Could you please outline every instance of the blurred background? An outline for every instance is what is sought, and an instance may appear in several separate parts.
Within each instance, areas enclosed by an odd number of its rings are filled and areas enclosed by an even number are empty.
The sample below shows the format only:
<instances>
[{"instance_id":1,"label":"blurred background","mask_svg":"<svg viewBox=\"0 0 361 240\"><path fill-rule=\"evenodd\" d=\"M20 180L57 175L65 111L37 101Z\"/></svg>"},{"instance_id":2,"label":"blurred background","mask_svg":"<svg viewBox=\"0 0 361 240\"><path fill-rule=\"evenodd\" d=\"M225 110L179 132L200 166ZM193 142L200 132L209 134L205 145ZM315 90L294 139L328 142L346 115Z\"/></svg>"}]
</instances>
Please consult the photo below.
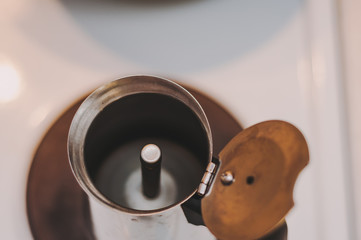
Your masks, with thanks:
<instances>
[{"instance_id":1,"label":"blurred background","mask_svg":"<svg viewBox=\"0 0 361 240\"><path fill-rule=\"evenodd\" d=\"M361 119L361 66L361 2L351 0L269 0L156 0L48 0L18 1L4 0L0 3L0 184L0 230L2 239L32 239L26 213L26 186L28 173L35 150L46 131L62 112L74 102L101 84L129 75L148 74L169 78L197 88L220 103L235 116L244 128L268 119L281 119L291 122L303 132L309 144L311 161L309 165L300 176L295 187L295 207L287 217L290 240L318 240L361 239L361 129L360 125Z\"/></svg>"}]
</instances>

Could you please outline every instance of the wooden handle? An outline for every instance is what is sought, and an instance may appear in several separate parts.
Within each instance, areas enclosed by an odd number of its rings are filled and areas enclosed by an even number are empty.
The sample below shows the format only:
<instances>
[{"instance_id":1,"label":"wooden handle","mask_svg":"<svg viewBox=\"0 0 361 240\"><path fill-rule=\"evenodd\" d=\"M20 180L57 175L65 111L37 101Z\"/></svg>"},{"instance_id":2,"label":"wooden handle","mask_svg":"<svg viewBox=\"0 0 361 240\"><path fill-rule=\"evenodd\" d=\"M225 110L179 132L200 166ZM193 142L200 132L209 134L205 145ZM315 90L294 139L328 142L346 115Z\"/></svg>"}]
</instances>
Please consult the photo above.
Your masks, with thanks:
<instances>
[{"instance_id":1,"label":"wooden handle","mask_svg":"<svg viewBox=\"0 0 361 240\"><path fill-rule=\"evenodd\" d=\"M269 233L282 224L286 215L293 206L293 190L295 182L299 173L309 162L308 148L305 139L299 130L289 123L281 121L267 121L255 125L244 130L231 140L221 152L219 156L221 164L210 192L202 201L202 213L206 225L217 238L224 240L238 239L243 240L257 239Z\"/></svg>"}]
</instances>

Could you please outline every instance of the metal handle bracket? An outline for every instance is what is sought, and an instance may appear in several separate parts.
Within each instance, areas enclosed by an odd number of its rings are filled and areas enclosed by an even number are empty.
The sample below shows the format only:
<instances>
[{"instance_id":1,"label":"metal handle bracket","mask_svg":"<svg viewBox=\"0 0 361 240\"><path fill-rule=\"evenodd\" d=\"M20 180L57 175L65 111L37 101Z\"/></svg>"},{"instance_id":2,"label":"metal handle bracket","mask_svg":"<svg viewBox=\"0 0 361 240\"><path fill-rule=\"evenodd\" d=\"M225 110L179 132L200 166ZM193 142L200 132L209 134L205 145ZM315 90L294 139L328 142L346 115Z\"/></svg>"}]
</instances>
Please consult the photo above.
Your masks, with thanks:
<instances>
[{"instance_id":1,"label":"metal handle bracket","mask_svg":"<svg viewBox=\"0 0 361 240\"><path fill-rule=\"evenodd\" d=\"M219 166L219 160L214 158L213 158L211 162L210 161L203 176L200 184L198 188L197 193L198 196L202 197L206 195L212 183L217 170Z\"/></svg>"}]
</instances>

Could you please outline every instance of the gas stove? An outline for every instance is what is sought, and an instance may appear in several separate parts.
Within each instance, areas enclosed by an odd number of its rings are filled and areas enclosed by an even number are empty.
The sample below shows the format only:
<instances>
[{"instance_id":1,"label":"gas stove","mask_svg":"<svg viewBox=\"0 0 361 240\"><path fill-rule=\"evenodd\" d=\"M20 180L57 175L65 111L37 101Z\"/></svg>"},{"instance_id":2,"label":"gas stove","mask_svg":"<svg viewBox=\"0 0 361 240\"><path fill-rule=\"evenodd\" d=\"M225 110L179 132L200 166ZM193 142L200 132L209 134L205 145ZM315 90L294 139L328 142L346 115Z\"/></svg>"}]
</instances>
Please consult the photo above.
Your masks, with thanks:
<instances>
[{"instance_id":1,"label":"gas stove","mask_svg":"<svg viewBox=\"0 0 361 240\"><path fill-rule=\"evenodd\" d=\"M338 59L338 47L335 32L335 7L332 1L295 1L277 0L266 3L258 1L212 1L190 0L169 2L127 1L37 1L1 2L3 13L0 19L3 33L0 45L0 77L1 153L0 184L2 193L0 227L3 239L32 239L26 208L26 189L29 171L35 151L46 132L58 117L71 105L100 85L124 76L144 74L167 77L200 90L222 105L245 127L270 119L281 119L292 123L302 130L309 144L311 163L300 176L295 188L295 206L288 216L288 239L350 239L349 218L350 206L347 186L347 171L342 160L345 156L345 129L341 127L343 110L340 100L340 69Z\"/></svg>"}]
</instances>

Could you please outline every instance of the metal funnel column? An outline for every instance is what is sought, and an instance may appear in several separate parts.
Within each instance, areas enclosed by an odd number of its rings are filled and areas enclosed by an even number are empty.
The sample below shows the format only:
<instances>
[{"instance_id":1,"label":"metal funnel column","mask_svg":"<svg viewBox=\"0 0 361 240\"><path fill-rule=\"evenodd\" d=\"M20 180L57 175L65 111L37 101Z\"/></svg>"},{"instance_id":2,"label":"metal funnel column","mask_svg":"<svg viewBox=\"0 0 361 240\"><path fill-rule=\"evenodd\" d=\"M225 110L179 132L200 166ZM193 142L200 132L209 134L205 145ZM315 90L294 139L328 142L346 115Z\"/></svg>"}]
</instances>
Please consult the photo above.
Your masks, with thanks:
<instances>
[{"instance_id":1,"label":"metal funnel column","mask_svg":"<svg viewBox=\"0 0 361 240\"><path fill-rule=\"evenodd\" d=\"M149 198L155 198L159 194L160 190L161 167L161 162L162 158L160 149L157 145L153 144L145 145L141 151L140 157L142 176L142 190L144 195Z\"/></svg>"}]
</instances>

